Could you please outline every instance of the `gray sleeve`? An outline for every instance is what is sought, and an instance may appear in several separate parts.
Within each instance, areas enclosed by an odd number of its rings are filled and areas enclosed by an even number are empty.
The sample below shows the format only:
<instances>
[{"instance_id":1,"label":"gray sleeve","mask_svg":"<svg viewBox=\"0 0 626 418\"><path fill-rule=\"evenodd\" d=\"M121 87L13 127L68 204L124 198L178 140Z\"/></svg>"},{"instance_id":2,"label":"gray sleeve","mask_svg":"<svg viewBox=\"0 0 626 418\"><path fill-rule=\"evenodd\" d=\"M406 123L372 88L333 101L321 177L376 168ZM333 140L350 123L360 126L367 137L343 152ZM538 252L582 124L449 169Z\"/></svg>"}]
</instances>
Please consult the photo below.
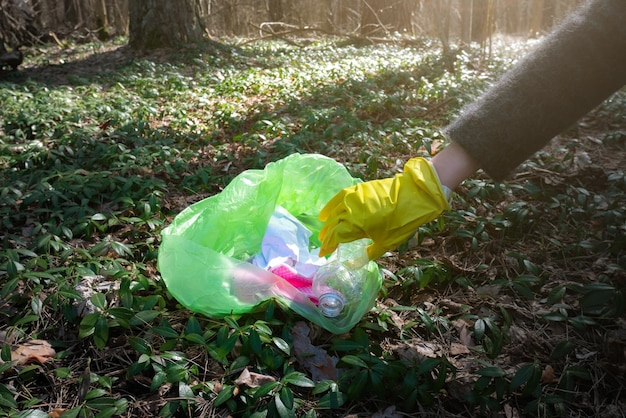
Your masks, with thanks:
<instances>
[{"instance_id":1,"label":"gray sleeve","mask_svg":"<svg viewBox=\"0 0 626 418\"><path fill-rule=\"evenodd\" d=\"M481 166L486 173L496 180L502 180L516 167L545 145L548 141L568 127L626 84L626 0L590 0L541 42L536 48L515 65L484 94L473 103L464 108L460 116L443 130L444 135L451 140L460 144Z\"/></svg>"}]
</instances>

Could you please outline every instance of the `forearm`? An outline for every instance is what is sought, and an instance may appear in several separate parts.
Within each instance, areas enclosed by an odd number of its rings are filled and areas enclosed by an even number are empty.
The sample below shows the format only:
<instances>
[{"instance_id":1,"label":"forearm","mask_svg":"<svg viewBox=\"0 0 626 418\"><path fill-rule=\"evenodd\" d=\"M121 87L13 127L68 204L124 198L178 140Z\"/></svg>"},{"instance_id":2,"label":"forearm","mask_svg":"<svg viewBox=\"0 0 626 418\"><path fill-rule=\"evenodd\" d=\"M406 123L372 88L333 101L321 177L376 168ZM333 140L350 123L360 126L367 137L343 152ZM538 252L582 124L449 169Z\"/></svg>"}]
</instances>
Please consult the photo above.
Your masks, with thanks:
<instances>
[{"instance_id":1,"label":"forearm","mask_svg":"<svg viewBox=\"0 0 626 418\"><path fill-rule=\"evenodd\" d=\"M463 147L487 174L497 180L502 180L518 165L542 147L552 138L570 126L626 83L626 0L595 0L590 2L549 36L532 52L524 58L509 71L482 96L463 110L462 115L444 129L444 134L452 141ZM453 185L459 179L452 178Z\"/></svg>"},{"instance_id":2,"label":"forearm","mask_svg":"<svg viewBox=\"0 0 626 418\"><path fill-rule=\"evenodd\" d=\"M452 142L432 158L431 162L437 173L441 184L452 190L456 189L463 181L474 173L479 167L479 165L464 148L457 143Z\"/></svg>"}]
</instances>

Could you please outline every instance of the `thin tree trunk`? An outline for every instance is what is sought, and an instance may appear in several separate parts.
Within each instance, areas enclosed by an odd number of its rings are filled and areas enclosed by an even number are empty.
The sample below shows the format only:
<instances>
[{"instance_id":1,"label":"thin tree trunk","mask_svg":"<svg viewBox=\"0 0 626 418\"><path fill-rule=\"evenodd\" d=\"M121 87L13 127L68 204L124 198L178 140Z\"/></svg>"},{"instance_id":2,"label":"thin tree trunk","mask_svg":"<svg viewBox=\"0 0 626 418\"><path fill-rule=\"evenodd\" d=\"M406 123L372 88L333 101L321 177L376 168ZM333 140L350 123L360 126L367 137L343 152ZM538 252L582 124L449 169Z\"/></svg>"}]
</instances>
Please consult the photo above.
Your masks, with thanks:
<instances>
[{"instance_id":1,"label":"thin tree trunk","mask_svg":"<svg viewBox=\"0 0 626 418\"><path fill-rule=\"evenodd\" d=\"M543 15L544 5L544 0L533 0L532 3L529 32L531 36L535 36L539 34L542 28Z\"/></svg>"},{"instance_id":2,"label":"thin tree trunk","mask_svg":"<svg viewBox=\"0 0 626 418\"><path fill-rule=\"evenodd\" d=\"M450 19L451 5L450 0L434 0L433 8L435 24L437 29L437 35L442 44L442 47L444 54L449 52L450 48Z\"/></svg>"},{"instance_id":3,"label":"thin tree trunk","mask_svg":"<svg viewBox=\"0 0 626 418\"><path fill-rule=\"evenodd\" d=\"M270 21L275 22L279 22L283 20L284 14L283 9L282 0L267 0L267 4L269 17Z\"/></svg>"},{"instance_id":4,"label":"thin tree trunk","mask_svg":"<svg viewBox=\"0 0 626 418\"><path fill-rule=\"evenodd\" d=\"M107 11L106 0L97 0L96 20L96 24L98 33L98 38L103 41L110 37L108 15Z\"/></svg>"}]
</instances>

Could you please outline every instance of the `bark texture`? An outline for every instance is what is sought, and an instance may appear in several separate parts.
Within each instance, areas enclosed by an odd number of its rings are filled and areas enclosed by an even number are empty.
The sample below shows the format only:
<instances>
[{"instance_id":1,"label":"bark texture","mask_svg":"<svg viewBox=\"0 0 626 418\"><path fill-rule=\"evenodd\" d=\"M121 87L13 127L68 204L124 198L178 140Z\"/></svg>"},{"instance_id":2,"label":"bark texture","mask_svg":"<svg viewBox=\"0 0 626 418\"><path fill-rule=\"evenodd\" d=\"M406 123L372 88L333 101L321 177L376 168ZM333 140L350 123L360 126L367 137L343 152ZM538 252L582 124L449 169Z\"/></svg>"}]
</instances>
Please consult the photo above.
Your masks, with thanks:
<instances>
[{"instance_id":1,"label":"bark texture","mask_svg":"<svg viewBox=\"0 0 626 418\"><path fill-rule=\"evenodd\" d=\"M201 41L204 37L205 27L202 21L200 4L199 0L132 0L129 4L129 43L133 48L142 49L152 49L166 47L172 47Z\"/></svg>"}]
</instances>

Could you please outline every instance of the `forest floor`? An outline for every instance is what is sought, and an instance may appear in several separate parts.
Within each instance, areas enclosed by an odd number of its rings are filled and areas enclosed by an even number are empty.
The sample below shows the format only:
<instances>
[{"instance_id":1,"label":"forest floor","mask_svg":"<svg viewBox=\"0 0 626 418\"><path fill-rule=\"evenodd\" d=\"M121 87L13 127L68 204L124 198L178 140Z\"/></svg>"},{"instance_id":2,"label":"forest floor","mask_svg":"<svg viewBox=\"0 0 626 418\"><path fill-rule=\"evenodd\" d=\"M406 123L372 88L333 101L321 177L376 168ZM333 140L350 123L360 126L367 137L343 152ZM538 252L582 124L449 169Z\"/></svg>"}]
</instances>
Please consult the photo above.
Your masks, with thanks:
<instances>
[{"instance_id":1,"label":"forest floor","mask_svg":"<svg viewBox=\"0 0 626 418\"><path fill-rule=\"evenodd\" d=\"M346 165L353 175L367 180L395 174L408 157L433 152L446 143L437 130L513 62L504 52L485 59L484 51L468 50L441 57L428 42L418 49L386 45L356 46L329 40L300 48L265 42L242 47L207 45L195 49L138 54L120 43L53 46L30 50L18 72L0 74L3 119L0 123L0 263L2 360L0 364L0 416L253 416L374 416L380 418L415 416L626 416L626 172L626 92L619 92L525 163L505 183L494 183L480 171L457 190L448 213L420 229L415 239L379 260L384 282L375 307L351 331L338 336L269 301L261 312L210 319L182 307L168 292L157 267L160 232L187 206L220 192L238 174L295 153L322 153ZM296 347L303 343L330 366L312 365ZM78 290L88 277L91 291Z\"/></svg>"}]
</instances>

